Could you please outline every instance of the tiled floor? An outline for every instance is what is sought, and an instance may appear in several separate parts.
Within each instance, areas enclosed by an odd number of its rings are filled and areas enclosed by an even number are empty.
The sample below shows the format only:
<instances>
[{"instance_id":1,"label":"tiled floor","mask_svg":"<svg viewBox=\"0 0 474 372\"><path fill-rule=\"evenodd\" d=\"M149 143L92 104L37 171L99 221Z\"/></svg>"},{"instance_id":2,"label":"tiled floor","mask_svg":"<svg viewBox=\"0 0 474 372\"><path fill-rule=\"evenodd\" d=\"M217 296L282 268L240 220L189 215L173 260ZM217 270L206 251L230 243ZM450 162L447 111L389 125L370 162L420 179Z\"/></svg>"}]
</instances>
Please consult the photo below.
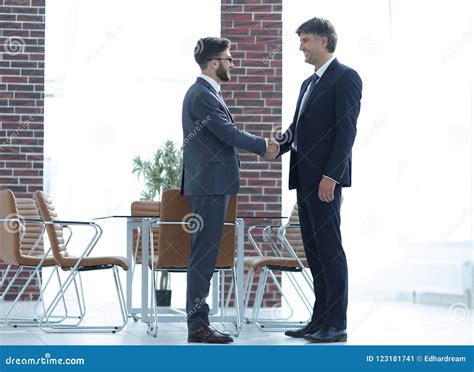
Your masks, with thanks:
<instances>
[{"instance_id":1,"label":"tiled floor","mask_svg":"<svg viewBox=\"0 0 474 372\"><path fill-rule=\"evenodd\" d=\"M450 307L414 304L407 302L385 302L376 303L351 302L349 310L348 345L473 345L473 323L472 310L460 304ZM6 326L0 326L0 345L96 345L177 345L186 344L186 323L160 323L158 337L154 337L147 335L145 324L140 321L135 322L131 319L124 330L117 334L46 334L36 328L27 328L19 329ZM303 340L287 338L282 332L263 332L251 324L244 324L240 337L234 339L236 345L302 345L307 343ZM227 324L228 330L232 329L231 324ZM217 328L222 328L222 324L217 324Z\"/></svg>"}]
</instances>

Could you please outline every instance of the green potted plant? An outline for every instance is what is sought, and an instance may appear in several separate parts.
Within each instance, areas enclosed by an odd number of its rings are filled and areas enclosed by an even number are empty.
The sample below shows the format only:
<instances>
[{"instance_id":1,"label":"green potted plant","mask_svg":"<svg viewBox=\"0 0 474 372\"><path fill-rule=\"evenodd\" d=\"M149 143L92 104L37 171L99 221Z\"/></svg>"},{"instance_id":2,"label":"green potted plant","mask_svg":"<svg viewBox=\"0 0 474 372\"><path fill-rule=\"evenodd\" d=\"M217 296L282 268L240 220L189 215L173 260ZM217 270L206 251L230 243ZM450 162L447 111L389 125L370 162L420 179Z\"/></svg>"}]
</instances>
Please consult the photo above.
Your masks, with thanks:
<instances>
[{"instance_id":1,"label":"green potted plant","mask_svg":"<svg viewBox=\"0 0 474 372\"><path fill-rule=\"evenodd\" d=\"M141 200L153 200L160 199L162 190L172 188L179 188L181 182L182 160L182 150L170 140L167 140L155 153L152 160L143 160L138 156L134 157L132 174L137 174L138 178L143 177L145 183L141 195ZM162 270L159 274L159 285L156 291L157 303L158 306L171 306L171 291L170 286L169 273Z\"/></svg>"}]
</instances>

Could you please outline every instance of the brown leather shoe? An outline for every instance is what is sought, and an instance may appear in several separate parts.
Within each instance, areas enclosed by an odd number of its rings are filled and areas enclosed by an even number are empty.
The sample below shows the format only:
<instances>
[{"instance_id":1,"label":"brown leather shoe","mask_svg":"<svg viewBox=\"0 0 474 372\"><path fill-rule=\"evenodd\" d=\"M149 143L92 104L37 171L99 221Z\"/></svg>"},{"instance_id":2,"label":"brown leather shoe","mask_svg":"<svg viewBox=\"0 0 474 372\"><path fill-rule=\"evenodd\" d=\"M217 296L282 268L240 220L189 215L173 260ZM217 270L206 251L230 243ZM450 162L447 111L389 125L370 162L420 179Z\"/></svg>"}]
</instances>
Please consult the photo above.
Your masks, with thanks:
<instances>
[{"instance_id":1,"label":"brown leather shoe","mask_svg":"<svg viewBox=\"0 0 474 372\"><path fill-rule=\"evenodd\" d=\"M203 343L222 344L229 343L233 342L233 338L220 332L209 326L203 326L197 330L188 332L188 342Z\"/></svg>"},{"instance_id":2,"label":"brown leather shoe","mask_svg":"<svg viewBox=\"0 0 474 372\"><path fill-rule=\"evenodd\" d=\"M225 331L221 331L217 329L214 328L215 331L224 336L230 337L230 333Z\"/></svg>"}]
</instances>

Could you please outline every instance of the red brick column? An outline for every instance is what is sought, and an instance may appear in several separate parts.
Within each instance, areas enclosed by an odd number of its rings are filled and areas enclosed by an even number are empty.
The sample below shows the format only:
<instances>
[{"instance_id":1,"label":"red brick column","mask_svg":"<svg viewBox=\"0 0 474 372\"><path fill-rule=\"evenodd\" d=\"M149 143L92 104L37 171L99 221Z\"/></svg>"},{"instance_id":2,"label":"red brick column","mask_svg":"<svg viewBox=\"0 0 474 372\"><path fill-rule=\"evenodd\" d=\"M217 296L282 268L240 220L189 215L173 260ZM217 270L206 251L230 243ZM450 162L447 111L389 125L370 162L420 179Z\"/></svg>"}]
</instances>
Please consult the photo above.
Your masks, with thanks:
<instances>
[{"instance_id":1,"label":"red brick column","mask_svg":"<svg viewBox=\"0 0 474 372\"><path fill-rule=\"evenodd\" d=\"M269 137L281 130L282 76L282 0L221 0L221 36L232 40L231 53L235 60L235 68L231 71L232 81L223 85L223 94L226 102L236 121L238 127L260 136ZM263 160L258 156L241 150L241 186L238 198L239 207L238 216L273 216L281 214L281 159L269 162ZM264 305L271 306L279 303L280 297L273 285L267 288ZM261 220L247 219L245 225L278 223L280 220ZM255 254L254 249L247 242L246 255Z\"/></svg>"},{"instance_id":2,"label":"red brick column","mask_svg":"<svg viewBox=\"0 0 474 372\"><path fill-rule=\"evenodd\" d=\"M42 188L43 183L44 99L44 88L45 0L0 0L0 189L11 189L17 197L31 197L34 191ZM0 271L5 270L5 265L0 263Z\"/></svg>"}]
</instances>

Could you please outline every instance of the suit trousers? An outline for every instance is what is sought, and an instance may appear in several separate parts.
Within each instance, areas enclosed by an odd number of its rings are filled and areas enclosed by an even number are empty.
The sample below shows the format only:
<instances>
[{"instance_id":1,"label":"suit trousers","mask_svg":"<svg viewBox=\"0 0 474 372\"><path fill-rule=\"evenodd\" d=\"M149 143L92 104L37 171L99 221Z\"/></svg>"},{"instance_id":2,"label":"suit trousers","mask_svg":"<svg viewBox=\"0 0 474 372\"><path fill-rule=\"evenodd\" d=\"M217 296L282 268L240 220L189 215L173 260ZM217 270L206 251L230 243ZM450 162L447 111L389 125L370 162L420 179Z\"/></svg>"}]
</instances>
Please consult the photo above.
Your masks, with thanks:
<instances>
[{"instance_id":1,"label":"suit trousers","mask_svg":"<svg viewBox=\"0 0 474 372\"><path fill-rule=\"evenodd\" d=\"M297 199L301 230L305 252L312 275L316 300L313 307L312 322L322 325L335 327L339 329L346 329L347 323L346 317L348 302L348 271L346 257L342 244L340 226L341 186L336 185L334 193L334 200L328 203L320 200L318 196L318 187L301 186L298 181L297 192Z\"/></svg>"},{"instance_id":2,"label":"suit trousers","mask_svg":"<svg viewBox=\"0 0 474 372\"><path fill-rule=\"evenodd\" d=\"M229 199L229 195L209 195L205 196L189 196L190 207L195 219L199 221L193 231L188 265L187 280L187 296L186 305L188 328L189 331L194 331L205 325L209 325L209 318L208 320L209 308L206 299L209 293L210 283L215 270L224 224L225 216Z\"/></svg>"}]
</instances>

